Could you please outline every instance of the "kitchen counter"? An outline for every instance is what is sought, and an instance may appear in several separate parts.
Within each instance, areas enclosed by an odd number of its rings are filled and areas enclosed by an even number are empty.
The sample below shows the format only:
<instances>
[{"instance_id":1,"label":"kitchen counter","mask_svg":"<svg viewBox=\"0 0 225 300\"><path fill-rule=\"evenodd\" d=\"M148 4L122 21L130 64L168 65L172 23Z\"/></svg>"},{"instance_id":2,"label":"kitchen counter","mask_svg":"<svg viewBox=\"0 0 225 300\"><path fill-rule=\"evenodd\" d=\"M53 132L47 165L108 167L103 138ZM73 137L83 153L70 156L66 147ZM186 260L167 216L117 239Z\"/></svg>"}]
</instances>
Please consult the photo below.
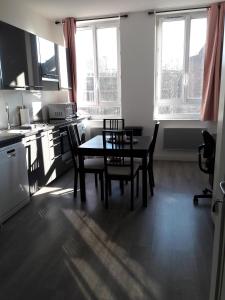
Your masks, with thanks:
<instances>
[{"instance_id":1,"label":"kitchen counter","mask_svg":"<svg viewBox=\"0 0 225 300\"><path fill-rule=\"evenodd\" d=\"M18 134L6 132L2 131L1 133L0 131L0 148L16 143L20 142L25 135L21 134L18 133Z\"/></svg>"},{"instance_id":2,"label":"kitchen counter","mask_svg":"<svg viewBox=\"0 0 225 300\"><path fill-rule=\"evenodd\" d=\"M68 125L73 122L77 122L78 123L86 118L81 116L82 117L75 118L71 120L51 120L49 123L31 124L31 128L21 127L15 127L9 130L4 130L0 131L0 148L19 142L25 137L27 137L33 135L38 134L41 132L51 130L55 128L59 128L59 127Z\"/></svg>"}]
</instances>

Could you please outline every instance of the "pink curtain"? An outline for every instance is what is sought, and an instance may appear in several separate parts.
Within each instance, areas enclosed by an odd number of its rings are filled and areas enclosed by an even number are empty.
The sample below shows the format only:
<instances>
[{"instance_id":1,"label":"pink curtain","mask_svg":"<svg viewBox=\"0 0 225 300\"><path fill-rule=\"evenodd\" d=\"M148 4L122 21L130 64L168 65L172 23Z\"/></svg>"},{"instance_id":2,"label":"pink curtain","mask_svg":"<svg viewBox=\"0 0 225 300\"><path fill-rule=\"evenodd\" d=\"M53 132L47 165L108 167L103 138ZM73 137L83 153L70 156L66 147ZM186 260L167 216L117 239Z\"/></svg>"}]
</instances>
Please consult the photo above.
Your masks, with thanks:
<instances>
[{"instance_id":1,"label":"pink curtain","mask_svg":"<svg viewBox=\"0 0 225 300\"><path fill-rule=\"evenodd\" d=\"M224 25L225 7L225 2L222 3L218 3L211 5L208 11L208 23L206 43L205 56L204 68L203 83L203 95L201 109L201 119L204 121L217 121L218 114L219 98L220 89L221 69L222 52L223 44Z\"/></svg>"},{"instance_id":2,"label":"pink curtain","mask_svg":"<svg viewBox=\"0 0 225 300\"><path fill-rule=\"evenodd\" d=\"M77 99L77 83L76 64L76 49L75 42L76 26L76 22L75 18L66 18L64 23L63 25L63 29L66 47L68 48L68 57L70 66L71 80L71 85L72 89L70 91L70 101L76 103Z\"/></svg>"}]
</instances>

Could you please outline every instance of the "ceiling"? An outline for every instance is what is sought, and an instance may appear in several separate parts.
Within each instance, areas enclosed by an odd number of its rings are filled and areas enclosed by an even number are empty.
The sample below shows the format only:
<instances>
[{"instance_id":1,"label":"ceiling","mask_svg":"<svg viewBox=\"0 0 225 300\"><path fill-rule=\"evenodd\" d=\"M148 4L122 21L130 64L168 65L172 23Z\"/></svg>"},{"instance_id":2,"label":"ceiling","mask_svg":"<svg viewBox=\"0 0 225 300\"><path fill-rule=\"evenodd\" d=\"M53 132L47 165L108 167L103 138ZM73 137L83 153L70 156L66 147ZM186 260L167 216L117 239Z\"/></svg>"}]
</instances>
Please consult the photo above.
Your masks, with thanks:
<instances>
[{"instance_id":1,"label":"ceiling","mask_svg":"<svg viewBox=\"0 0 225 300\"><path fill-rule=\"evenodd\" d=\"M200 6L219 1L217 0L151 0L86 0L23 0L19 2L39 14L49 19L53 20L71 16L79 18L85 17L100 16L104 16L121 13L146 10L157 9L178 8L193 7ZM17 0L11 0L18 3Z\"/></svg>"}]
</instances>

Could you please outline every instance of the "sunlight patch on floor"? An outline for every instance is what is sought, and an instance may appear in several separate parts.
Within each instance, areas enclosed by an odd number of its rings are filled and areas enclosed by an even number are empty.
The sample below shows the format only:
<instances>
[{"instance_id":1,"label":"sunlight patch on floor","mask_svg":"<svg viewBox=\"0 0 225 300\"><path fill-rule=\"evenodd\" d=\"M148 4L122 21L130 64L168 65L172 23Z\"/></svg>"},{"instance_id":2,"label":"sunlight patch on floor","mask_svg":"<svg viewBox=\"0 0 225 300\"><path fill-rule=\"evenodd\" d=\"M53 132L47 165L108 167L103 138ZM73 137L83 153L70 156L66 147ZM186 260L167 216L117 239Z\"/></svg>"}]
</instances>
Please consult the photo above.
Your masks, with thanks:
<instances>
[{"instance_id":1,"label":"sunlight patch on floor","mask_svg":"<svg viewBox=\"0 0 225 300\"><path fill-rule=\"evenodd\" d=\"M63 212L67 218L76 230L83 240L93 252L109 274L114 282L120 287L124 294L128 295L130 299L141 299L145 298L148 299L155 298L160 299L160 293L161 295L160 287L145 271L141 265L134 260L130 258L128 253L122 248L108 238L107 234L90 218L81 211L73 211L64 209ZM76 260L76 256L71 258L76 267L81 273L87 283L91 286L90 279L93 275L90 270L90 266L84 266L86 263ZM95 275L98 279L98 276L95 271Z\"/></svg>"}]
</instances>

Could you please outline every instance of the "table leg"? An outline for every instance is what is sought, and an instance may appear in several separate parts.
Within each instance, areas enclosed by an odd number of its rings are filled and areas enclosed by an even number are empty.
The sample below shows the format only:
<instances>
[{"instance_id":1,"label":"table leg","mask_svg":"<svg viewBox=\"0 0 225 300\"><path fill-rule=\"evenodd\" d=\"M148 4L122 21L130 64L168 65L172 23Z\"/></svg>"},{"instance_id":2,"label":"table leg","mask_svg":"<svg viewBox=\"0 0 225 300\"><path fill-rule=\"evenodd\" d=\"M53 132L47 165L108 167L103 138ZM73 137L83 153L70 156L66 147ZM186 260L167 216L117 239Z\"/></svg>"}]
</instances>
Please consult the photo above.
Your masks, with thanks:
<instances>
[{"instance_id":1,"label":"table leg","mask_svg":"<svg viewBox=\"0 0 225 300\"><path fill-rule=\"evenodd\" d=\"M143 203L143 207L147 207L147 157L143 157L142 162L142 187Z\"/></svg>"},{"instance_id":2,"label":"table leg","mask_svg":"<svg viewBox=\"0 0 225 300\"><path fill-rule=\"evenodd\" d=\"M85 180L84 163L84 159L82 155L79 155L79 167L80 183L80 189L81 201L84 202L86 201L86 193Z\"/></svg>"}]
</instances>

